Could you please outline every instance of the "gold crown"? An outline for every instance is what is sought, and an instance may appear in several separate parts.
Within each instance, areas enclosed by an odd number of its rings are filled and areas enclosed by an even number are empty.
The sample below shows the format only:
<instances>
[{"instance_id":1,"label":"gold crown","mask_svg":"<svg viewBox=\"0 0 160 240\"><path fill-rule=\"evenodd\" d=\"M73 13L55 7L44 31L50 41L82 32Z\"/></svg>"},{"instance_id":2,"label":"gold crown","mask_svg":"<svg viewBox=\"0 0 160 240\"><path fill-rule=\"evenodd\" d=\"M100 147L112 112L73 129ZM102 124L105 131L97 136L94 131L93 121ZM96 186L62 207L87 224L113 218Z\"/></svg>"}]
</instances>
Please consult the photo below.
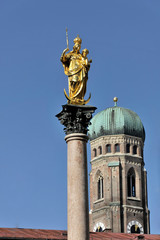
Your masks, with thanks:
<instances>
[{"instance_id":1,"label":"gold crown","mask_svg":"<svg viewBox=\"0 0 160 240\"><path fill-rule=\"evenodd\" d=\"M77 36L74 40L74 43L77 44L81 44L82 42L82 40L79 36L78 34Z\"/></svg>"}]
</instances>

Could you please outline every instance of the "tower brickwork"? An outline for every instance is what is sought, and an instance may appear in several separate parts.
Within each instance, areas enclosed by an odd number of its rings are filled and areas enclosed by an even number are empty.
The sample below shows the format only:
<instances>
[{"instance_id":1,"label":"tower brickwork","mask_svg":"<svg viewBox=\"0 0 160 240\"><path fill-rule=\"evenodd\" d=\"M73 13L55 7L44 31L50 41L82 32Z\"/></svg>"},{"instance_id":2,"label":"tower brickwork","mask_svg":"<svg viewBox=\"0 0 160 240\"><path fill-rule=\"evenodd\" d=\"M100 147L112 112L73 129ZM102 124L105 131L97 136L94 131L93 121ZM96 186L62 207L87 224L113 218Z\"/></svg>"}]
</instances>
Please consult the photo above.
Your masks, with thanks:
<instances>
[{"instance_id":1,"label":"tower brickwork","mask_svg":"<svg viewBox=\"0 0 160 240\"><path fill-rule=\"evenodd\" d=\"M127 109L115 107L102 111L102 114L98 114L93 119L92 125L90 128L91 161L90 184L90 231L105 231L131 233L149 233L149 214L147 198L147 174L144 166L143 151L145 135L143 125L139 126L141 122L137 114L136 116L136 122L132 114L131 123L125 115L132 113L134 113ZM126 128L125 128L124 121L126 124ZM122 118L123 116L123 121L121 122Z\"/></svg>"}]
</instances>

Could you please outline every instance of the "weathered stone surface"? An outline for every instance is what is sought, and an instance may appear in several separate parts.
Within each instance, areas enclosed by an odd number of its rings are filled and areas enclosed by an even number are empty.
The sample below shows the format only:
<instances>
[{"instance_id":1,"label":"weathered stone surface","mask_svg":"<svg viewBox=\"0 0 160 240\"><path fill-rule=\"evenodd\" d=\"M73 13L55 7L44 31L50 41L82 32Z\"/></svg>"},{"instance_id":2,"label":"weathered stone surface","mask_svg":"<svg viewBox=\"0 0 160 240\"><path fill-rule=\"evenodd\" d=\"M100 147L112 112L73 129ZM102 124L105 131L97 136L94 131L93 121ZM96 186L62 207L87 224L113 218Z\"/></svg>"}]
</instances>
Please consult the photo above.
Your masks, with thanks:
<instances>
[{"instance_id":1,"label":"weathered stone surface","mask_svg":"<svg viewBox=\"0 0 160 240\"><path fill-rule=\"evenodd\" d=\"M89 213L88 202L88 185L87 162L87 158L86 145L88 138L86 134L78 133L74 133L66 136L65 139L67 143L68 147L68 153L67 174L68 206L68 240L75 240L73 239L82 240L89 240L89 216L88 211Z\"/></svg>"}]
</instances>

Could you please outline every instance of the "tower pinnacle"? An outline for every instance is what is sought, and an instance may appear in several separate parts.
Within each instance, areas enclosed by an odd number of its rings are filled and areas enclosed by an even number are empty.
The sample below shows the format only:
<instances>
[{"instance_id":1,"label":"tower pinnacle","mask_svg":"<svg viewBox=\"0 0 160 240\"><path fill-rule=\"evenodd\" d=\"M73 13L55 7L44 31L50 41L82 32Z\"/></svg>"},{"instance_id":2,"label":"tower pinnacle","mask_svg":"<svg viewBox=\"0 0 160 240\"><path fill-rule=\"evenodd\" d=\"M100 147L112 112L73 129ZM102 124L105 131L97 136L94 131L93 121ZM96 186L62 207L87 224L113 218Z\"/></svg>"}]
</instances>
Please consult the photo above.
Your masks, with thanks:
<instances>
[{"instance_id":1,"label":"tower pinnacle","mask_svg":"<svg viewBox=\"0 0 160 240\"><path fill-rule=\"evenodd\" d=\"M116 97L115 96L113 100L115 104L114 106L117 106L118 98Z\"/></svg>"}]
</instances>

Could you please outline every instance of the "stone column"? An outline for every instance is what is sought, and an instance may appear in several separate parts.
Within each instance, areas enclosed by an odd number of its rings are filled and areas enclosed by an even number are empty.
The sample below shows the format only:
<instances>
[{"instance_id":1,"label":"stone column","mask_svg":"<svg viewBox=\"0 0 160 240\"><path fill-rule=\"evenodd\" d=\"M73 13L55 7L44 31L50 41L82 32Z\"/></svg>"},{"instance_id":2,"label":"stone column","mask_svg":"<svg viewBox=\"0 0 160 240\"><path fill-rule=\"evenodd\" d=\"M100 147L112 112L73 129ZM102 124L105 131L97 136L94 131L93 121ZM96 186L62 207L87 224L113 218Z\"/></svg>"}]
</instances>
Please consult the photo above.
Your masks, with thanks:
<instances>
[{"instance_id":1,"label":"stone column","mask_svg":"<svg viewBox=\"0 0 160 240\"><path fill-rule=\"evenodd\" d=\"M68 194L68 239L87 240L89 239L89 226L88 211L89 213L88 204L88 194L87 165L86 142L88 141L88 137L84 134L78 133L74 133L66 136L65 139L67 143L68 147L68 165L67 169L68 175L67 173L68 182L67 186Z\"/></svg>"},{"instance_id":2,"label":"stone column","mask_svg":"<svg viewBox=\"0 0 160 240\"><path fill-rule=\"evenodd\" d=\"M88 140L87 133L87 129L91 119L94 112L96 108L95 107L83 105L84 106L72 105L67 104L62 106L63 110L57 115L58 118L65 127L64 130L66 134L65 140L66 140L68 148L67 167L68 168L67 173L67 186L68 194L67 192L68 206L68 240L89 240L89 219L88 196L88 182L87 161L87 157L86 144Z\"/></svg>"}]
</instances>

